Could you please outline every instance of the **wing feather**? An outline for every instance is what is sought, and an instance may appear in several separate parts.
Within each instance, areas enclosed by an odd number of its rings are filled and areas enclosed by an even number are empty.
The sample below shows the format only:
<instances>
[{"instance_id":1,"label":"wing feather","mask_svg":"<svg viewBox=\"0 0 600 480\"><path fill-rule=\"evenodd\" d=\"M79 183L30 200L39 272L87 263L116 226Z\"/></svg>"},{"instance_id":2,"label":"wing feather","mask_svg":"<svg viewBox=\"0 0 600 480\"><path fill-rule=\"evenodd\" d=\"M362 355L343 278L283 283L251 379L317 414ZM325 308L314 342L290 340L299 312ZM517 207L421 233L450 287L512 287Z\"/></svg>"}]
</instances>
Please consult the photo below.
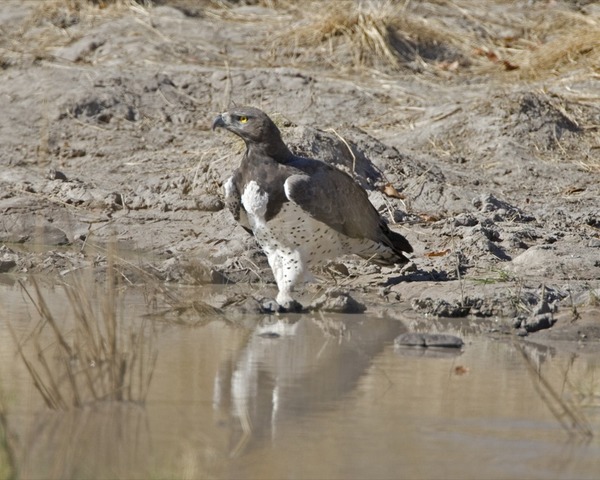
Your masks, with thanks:
<instances>
[{"instance_id":1,"label":"wing feather","mask_svg":"<svg viewBox=\"0 0 600 480\"><path fill-rule=\"evenodd\" d=\"M311 174L300 174L289 176L284 185L287 198L299 206L313 217L342 233L353 238L367 238L377 241L381 241L378 237L380 219L379 215L368 199L366 192L349 176L335 168L324 166Z\"/></svg>"},{"instance_id":2,"label":"wing feather","mask_svg":"<svg viewBox=\"0 0 600 480\"><path fill-rule=\"evenodd\" d=\"M225 204L234 218L244 229L250 233L253 233L245 211L241 205L241 195L236 185L235 173L224 184Z\"/></svg>"},{"instance_id":3,"label":"wing feather","mask_svg":"<svg viewBox=\"0 0 600 480\"><path fill-rule=\"evenodd\" d=\"M296 174L289 176L284 185L285 194L289 200L299 206L313 217L347 236L354 238L366 238L386 245L396 252L400 260L405 261L402 252L413 252L412 245L400 234L391 230L370 202L366 191L353 180L350 176L334 167L326 164L308 159L298 159L295 166L301 168L304 173Z\"/></svg>"}]
</instances>

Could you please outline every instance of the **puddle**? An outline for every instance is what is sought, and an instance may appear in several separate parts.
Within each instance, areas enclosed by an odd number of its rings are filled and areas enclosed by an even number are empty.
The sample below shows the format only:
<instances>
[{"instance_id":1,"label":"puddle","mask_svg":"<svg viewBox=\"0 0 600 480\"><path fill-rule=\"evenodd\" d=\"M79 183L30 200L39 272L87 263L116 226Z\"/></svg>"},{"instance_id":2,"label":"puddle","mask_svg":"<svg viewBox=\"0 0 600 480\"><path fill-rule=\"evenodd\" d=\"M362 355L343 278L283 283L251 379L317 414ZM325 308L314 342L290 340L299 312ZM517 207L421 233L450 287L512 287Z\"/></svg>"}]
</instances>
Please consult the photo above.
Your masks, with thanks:
<instances>
[{"instance_id":1,"label":"puddle","mask_svg":"<svg viewBox=\"0 0 600 480\"><path fill-rule=\"evenodd\" d=\"M425 355L422 350L400 350L393 345L394 338L407 331L408 322L365 315L298 315L285 317L244 318L243 325L216 320L199 327L156 322L158 357L145 405L121 402L102 402L65 412L46 409L17 355L5 322L0 325L1 359L0 382L19 475L25 478L335 478L356 479L421 478L519 478L597 478L600 471L600 358L570 354L528 343L524 348L533 364L564 400L575 403L587 419L595 436L588 440L570 436L548 409L518 348L510 342L461 333L466 343L461 353ZM0 285L0 305L19 335L24 334L35 319L35 310L16 285ZM67 321L70 310L60 288L43 291L52 310ZM124 318L137 319L145 312L144 295L134 292L126 297Z\"/></svg>"}]
</instances>

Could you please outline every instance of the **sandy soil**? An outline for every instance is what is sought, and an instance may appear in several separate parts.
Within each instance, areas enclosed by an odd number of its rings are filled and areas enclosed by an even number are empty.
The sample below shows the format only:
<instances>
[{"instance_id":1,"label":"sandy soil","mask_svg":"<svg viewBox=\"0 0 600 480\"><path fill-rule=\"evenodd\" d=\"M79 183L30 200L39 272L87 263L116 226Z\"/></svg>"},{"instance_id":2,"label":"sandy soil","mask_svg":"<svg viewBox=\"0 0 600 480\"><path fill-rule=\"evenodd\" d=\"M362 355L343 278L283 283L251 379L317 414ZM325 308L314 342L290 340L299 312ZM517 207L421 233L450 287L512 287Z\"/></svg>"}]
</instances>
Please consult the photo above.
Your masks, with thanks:
<instances>
[{"instance_id":1,"label":"sandy soil","mask_svg":"<svg viewBox=\"0 0 600 480\"><path fill-rule=\"evenodd\" d=\"M584 347L600 337L600 8L596 3L551 1L529 2L409 2L390 13L399 18L392 37L380 34L392 31L377 14L379 8L393 8L388 1L363 6L362 17L343 19L358 8L350 2L339 13L313 2L262 1L251 4L166 0L152 6L121 0L98 6L86 0L4 1L0 10L0 118L1 188L0 271L14 277L40 272L64 281L83 268L105 271L108 245L116 242L119 268L127 282L142 283L151 278L174 284L235 283L207 301L224 310L251 311L261 306L252 299L273 296L275 288L265 260L254 243L223 208L221 186L239 160L244 146L229 134L209 131L212 118L232 104L250 104L265 110L276 120L293 151L335 163L355 175L390 224L408 238L417 251L404 271L384 269L350 257L320 275L321 283L307 286L303 298L308 303L333 285L375 312L419 318L464 317L488 331L513 332L546 341L571 340ZM343 296L335 295L322 308L355 308ZM386 48L369 41L369 37L390 40ZM565 49L552 58L558 41Z\"/></svg>"}]
</instances>

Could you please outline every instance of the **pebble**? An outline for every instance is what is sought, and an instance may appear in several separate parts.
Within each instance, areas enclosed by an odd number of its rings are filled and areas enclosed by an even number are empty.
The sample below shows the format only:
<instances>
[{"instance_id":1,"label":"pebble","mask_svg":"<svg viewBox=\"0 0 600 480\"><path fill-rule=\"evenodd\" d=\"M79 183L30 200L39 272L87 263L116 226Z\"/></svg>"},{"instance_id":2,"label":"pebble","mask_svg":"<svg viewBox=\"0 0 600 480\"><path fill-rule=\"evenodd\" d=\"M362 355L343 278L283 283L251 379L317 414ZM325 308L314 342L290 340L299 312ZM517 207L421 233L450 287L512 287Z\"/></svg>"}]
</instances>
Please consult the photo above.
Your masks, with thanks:
<instances>
[{"instance_id":1,"label":"pebble","mask_svg":"<svg viewBox=\"0 0 600 480\"><path fill-rule=\"evenodd\" d=\"M464 344L463 340L459 337L447 334L442 334L420 333L410 332L401 335L396 338L394 342L396 346L409 347L436 348L461 348Z\"/></svg>"}]
</instances>

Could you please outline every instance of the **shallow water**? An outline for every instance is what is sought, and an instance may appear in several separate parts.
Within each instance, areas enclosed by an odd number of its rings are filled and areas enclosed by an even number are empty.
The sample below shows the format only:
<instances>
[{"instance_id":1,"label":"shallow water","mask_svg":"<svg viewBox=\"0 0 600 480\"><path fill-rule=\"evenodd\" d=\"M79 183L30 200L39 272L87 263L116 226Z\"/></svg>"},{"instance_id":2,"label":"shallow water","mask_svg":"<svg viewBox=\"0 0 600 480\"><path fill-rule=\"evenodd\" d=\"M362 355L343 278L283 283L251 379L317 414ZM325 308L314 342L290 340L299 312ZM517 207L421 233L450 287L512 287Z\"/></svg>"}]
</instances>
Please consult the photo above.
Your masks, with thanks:
<instances>
[{"instance_id":1,"label":"shallow water","mask_svg":"<svg viewBox=\"0 0 600 480\"><path fill-rule=\"evenodd\" d=\"M586 418L596 436L587 440L569 434L552 414L514 343L461 332L466 344L462 352L427 352L394 348L393 339L414 323L362 315L298 315L286 317L247 318L230 322L217 319L202 326L185 326L156 320L158 359L145 406L120 402L102 402L66 412L48 411L18 358L4 321L0 326L2 391L19 470L23 478L384 478L517 478L598 478L600 471L600 359L582 354L569 354L528 343L525 348L532 362L564 400L571 401ZM18 286L0 286L0 304L20 337L26 333L37 315ZM52 310L68 323L70 311L60 288L44 291ZM143 295L134 293L126 297L124 318L134 320L147 310Z\"/></svg>"}]
</instances>

